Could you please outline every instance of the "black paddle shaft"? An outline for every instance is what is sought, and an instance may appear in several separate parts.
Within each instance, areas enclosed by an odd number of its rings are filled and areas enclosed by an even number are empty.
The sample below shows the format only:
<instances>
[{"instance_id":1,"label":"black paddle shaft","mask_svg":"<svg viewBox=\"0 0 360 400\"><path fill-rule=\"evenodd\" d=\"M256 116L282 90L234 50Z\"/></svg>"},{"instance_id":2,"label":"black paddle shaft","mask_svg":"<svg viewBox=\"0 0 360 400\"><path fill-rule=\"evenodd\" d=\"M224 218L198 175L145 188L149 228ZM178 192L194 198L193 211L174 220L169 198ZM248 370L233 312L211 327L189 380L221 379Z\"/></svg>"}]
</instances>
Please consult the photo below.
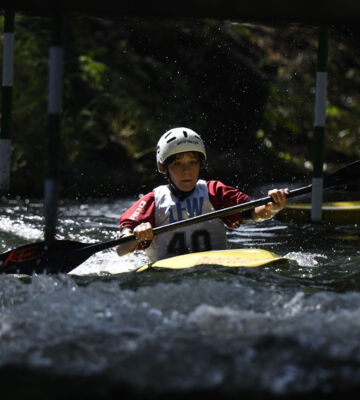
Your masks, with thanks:
<instances>
[{"instance_id":1,"label":"black paddle shaft","mask_svg":"<svg viewBox=\"0 0 360 400\"><path fill-rule=\"evenodd\" d=\"M7 273L18 273L25 274L40 273L46 271L53 273L60 272L68 272L75 268L97 252L111 248L115 246L136 240L136 236L132 234L127 236L113 240L100 243L88 244L74 241L62 240L56 240L48 244L45 242L39 242L23 246L0 255L0 272ZM202 222L231 215L249 210L268 203L273 199L269 196L263 198L208 213L170 224L154 228L152 232L156 235ZM311 185L293 190L288 193L287 197L293 197L307 193L311 190Z\"/></svg>"},{"instance_id":2,"label":"black paddle shaft","mask_svg":"<svg viewBox=\"0 0 360 400\"><path fill-rule=\"evenodd\" d=\"M254 200L204 214L184 220L158 227L153 229L154 234L159 234L197 223L202 222L235 214L240 212L244 212L266 204L272 201L271 196L266 196L266 197ZM346 184L349 180L359 179L360 175L360 160L346 166L323 180L323 186L327 189ZM115 246L135 239L135 235L130 235L130 236L111 241L96 245L94 246L99 246L99 250ZM287 198L293 198L311 192L312 188L312 184L288 191ZM101 246L105 246L102 249Z\"/></svg>"},{"instance_id":3,"label":"black paddle shaft","mask_svg":"<svg viewBox=\"0 0 360 400\"><path fill-rule=\"evenodd\" d=\"M40 242L29 244L0 255L0 272L7 273L13 273L32 274L33 272L40 273L44 271L53 272L68 272L75 268L97 252L114 247L118 245L137 240L133 234L132 234L127 236L102 243L88 244L74 241L64 240L56 240L50 243ZM273 199L269 196L230 207L229 207L166 225L154 228L152 232L156 235L197 223L206 221L231 215L253 209L266 204ZM358 180L360 175L360 160L359 160L339 170L332 175L324 179L324 188L330 188L345 184L351 180ZM311 192L312 184L289 191L286 198L290 198Z\"/></svg>"}]
</instances>

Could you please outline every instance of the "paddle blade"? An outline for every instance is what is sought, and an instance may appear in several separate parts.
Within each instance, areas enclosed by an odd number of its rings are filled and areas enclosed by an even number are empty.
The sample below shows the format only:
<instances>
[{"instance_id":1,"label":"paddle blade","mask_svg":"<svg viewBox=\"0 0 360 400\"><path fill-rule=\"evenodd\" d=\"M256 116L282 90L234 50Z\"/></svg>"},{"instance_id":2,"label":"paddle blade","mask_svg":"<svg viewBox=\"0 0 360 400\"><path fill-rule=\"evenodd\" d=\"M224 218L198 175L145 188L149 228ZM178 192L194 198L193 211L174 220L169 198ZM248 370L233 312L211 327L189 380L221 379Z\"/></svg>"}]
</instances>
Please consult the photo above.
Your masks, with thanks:
<instances>
[{"instance_id":1,"label":"paddle blade","mask_svg":"<svg viewBox=\"0 0 360 400\"><path fill-rule=\"evenodd\" d=\"M328 188L332 187L343 186L353 183L353 182L358 184L360 180L360 159L340 169L333 174L328 177L324 178L324 187Z\"/></svg>"},{"instance_id":2,"label":"paddle blade","mask_svg":"<svg viewBox=\"0 0 360 400\"><path fill-rule=\"evenodd\" d=\"M32 243L9 251L0 255L0 272L11 274L15 273L24 274L41 273L45 271L54 273L59 272L68 272L89 258L91 254L85 253L74 253L76 250L89 245L80 242L64 240L56 240L51 243L41 242Z\"/></svg>"}]
</instances>

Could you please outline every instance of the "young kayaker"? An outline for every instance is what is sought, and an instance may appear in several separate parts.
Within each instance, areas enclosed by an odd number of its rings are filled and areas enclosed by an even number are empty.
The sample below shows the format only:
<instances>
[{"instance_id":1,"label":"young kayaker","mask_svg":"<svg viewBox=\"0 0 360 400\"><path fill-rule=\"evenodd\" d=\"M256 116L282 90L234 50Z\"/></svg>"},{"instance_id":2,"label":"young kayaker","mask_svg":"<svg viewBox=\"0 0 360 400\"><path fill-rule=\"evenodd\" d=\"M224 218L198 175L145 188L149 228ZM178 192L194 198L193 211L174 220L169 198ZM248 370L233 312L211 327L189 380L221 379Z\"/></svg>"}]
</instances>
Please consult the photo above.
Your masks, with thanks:
<instances>
[{"instance_id":1,"label":"young kayaker","mask_svg":"<svg viewBox=\"0 0 360 400\"><path fill-rule=\"evenodd\" d=\"M120 228L122 237L133 233L138 240L122 244L117 246L117 254L121 256L135 250L145 250L151 262L161 259L191 252L223 249L227 248L226 233L226 228L238 228L243 222L269 219L286 206L286 194L289 189L275 189L268 192L273 201L249 211L221 218L199 223L162 234L154 236L152 228L175 222L220 209L236 205L248 201L249 197L235 188L216 180L207 181L199 179L200 171L206 160L206 153L204 144L200 136L191 129L180 127L168 131L158 140L156 158L159 172L166 176L168 183L157 187L151 192L141 198L120 217Z\"/></svg>"}]
</instances>

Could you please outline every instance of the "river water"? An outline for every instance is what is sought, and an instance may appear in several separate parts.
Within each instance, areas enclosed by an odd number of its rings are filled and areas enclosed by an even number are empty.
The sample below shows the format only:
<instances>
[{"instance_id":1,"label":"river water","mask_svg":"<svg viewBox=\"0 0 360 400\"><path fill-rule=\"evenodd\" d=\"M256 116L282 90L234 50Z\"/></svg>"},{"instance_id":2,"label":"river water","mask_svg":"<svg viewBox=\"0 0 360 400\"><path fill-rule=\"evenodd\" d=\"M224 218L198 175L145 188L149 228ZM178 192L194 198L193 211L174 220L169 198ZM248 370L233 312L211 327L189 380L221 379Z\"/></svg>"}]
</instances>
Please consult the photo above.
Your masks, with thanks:
<instances>
[{"instance_id":1,"label":"river water","mask_svg":"<svg viewBox=\"0 0 360 400\"><path fill-rule=\"evenodd\" d=\"M209 398L309 398L314 395L330 398L343 394L349 397L360 388L360 233L357 225L301 224L271 221L252 223L228 233L230 246L236 248L262 248L293 259L290 263L250 269L231 269L209 268L178 271L150 271L136 274L128 272L148 262L143 253L137 253L119 258L113 249L96 254L70 274L34 275L29 279L0 274L0 378L2 393L9 392L13 398L61 399L166 398L193 398L205 395ZM135 199L61 203L57 238L89 242L105 241L117 237L119 216ZM42 239L42 202L22 199L3 199L0 204L0 252Z\"/></svg>"}]
</instances>

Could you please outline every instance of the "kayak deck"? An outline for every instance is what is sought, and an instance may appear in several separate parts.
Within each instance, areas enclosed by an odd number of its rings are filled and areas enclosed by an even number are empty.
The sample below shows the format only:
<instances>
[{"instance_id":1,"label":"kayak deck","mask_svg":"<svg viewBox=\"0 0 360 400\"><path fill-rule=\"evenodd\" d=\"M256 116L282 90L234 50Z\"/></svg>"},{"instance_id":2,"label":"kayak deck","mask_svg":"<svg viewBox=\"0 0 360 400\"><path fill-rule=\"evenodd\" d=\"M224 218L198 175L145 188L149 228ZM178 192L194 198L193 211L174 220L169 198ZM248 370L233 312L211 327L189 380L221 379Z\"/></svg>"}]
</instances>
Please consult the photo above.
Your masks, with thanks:
<instances>
[{"instance_id":1,"label":"kayak deck","mask_svg":"<svg viewBox=\"0 0 360 400\"><path fill-rule=\"evenodd\" d=\"M141 272L149 268L183 269L189 268L201 265L212 265L228 267L258 267L277 261L285 261L290 259L280 256L267 250L251 248L249 249L240 249L218 250L193 253L181 255L157 261L139 268L136 272Z\"/></svg>"}]
</instances>

